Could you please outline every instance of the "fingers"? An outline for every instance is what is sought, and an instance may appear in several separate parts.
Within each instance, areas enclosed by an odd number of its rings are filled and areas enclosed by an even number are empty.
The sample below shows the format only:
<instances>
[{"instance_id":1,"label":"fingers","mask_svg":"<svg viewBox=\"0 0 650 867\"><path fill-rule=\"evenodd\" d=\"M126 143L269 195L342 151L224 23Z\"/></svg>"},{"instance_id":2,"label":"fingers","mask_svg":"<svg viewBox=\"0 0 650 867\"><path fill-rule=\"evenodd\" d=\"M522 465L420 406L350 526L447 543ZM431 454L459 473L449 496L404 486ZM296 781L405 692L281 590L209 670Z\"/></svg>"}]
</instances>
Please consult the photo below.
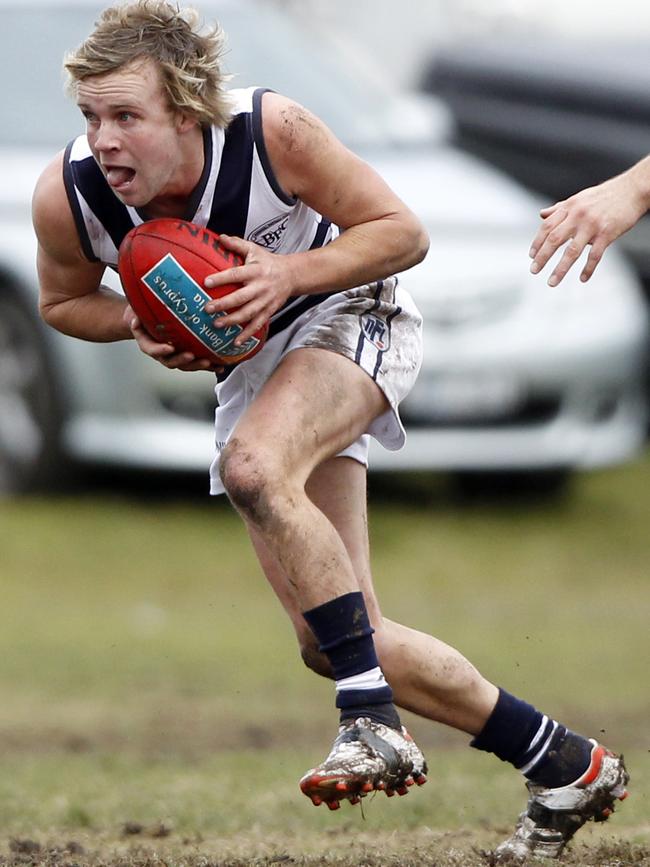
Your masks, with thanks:
<instances>
[{"instance_id":1,"label":"fingers","mask_svg":"<svg viewBox=\"0 0 650 867\"><path fill-rule=\"evenodd\" d=\"M236 338L234 342L236 346L239 346L251 337L255 335L264 325L268 321L268 317L265 313L261 313L250 321L243 329L240 335Z\"/></svg>"},{"instance_id":2,"label":"fingers","mask_svg":"<svg viewBox=\"0 0 650 867\"><path fill-rule=\"evenodd\" d=\"M231 268L209 275L204 281L204 286L208 289L212 289L227 286L240 284L244 282L250 274L250 270L247 266L244 265Z\"/></svg>"},{"instance_id":3,"label":"fingers","mask_svg":"<svg viewBox=\"0 0 650 867\"><path fill-rule=\"evenodd\" d=\"M134 337L141 351L167 368L185 371L195 371L202 370L218 373L223 371L225 367L207 359L198 359L192 352L177 352L176 348L170 343L162 343L154 339L145 331L137 317L132 314L128 322Z\"/></svg>"},{"instance_id":4,"label":"fingers","mask_svg":"<svg viewBox=\"0 0 650 867\"><path fill-rule=\"evenodd\" d=\"M250 278L250 268L247 267L246 260L250 253L257 249L256 245L235 236L220 235L219 240L221 244L225 249L237 253L243 261L243 264L217 272L208 276L204 281L204 285L207 289L211 289L228 285L241 283Z\"/></svg>"},{"instance_id":5,"label":"fingers","mask_svg":"<svg viewBox=\"0 0 650 867\"><path fill-rule=\"evenodd\" d=\"M562 225L566 220L568 212L565 208L559 208L544 219L530 247L529 255L533 260L531 267L531 273L537 273L542 269L559 246L571 237L572 232L569 225Z\"/></svg>"},{"instance_id":6,"label":"fingers","mask_svg":"<svg viewBox=\"0 0 650 867\"><path fill-rule=\"evenodd\" d=\"M193 353L187 352L178 352L172 347L172 354L151 356L169 370L179 370L184 372L207 371L216 373L220 373L224 370L223 366L208 359L197 358Z\"/></svg>"},{"instance_id":7,"label":"fingers","mask_svg":"<svg viewBox=\"0 0 650 867\"><path fill-rule=\"evenodd\" d=\"M204 308L207 313L215 316L213 323L215 327L221 329L238 326L244 330L235 338L234 345L239 346L243 343L264 325L275 311L277 305L274 293L268 288L260 290L255 284L251 283L229 294L213 300L207 303Z\"/></svg>"},{"instance_id":8,"label":"fingers","mask_svg":"<svg viewBox=\"0 0 650 867\"><path fill-rule=\"evenodd\" d=\"M560 201L552 205L542 208L539 213L541 218L544 219L551 215L553 213L559 208L563 206L564 202Z\"/></svg>"},{"instance_id":9,"label":"fingers","mask_svg":"<svg viewBox=\"0 0 650 867\"><path fill-rule=\"evenodd\" d=\"M587 246L593 243L586 265L581 274L581 281L588 280L600 260L607 245L588 220L578 220L562 202L541 211L541 215L546 215L540 228L531 245L529 256L533 259L529 270L534 274L539 273L558 250L566 244L561 258L547 281L548 285L553 287L559 284L582 254Z\"/></svg>"},{"instance_id":10,"label":"fingers","mask_svg":"<svg viewBox=\"0 0 650 867\"><path fill-rule=\"evenodd\" d=\"M608 245L607 239L598 239L592 246L586 263L581 273L580 278L581 282L586 282L592 275L596 267L600 261Z\"/></svg>"},{"instance_id":11,"label":"fingers","mask_svg":"<svg viewBox=\"0 0 650 867\"><path fill-rule=\"evenodd\" d=\"M256 246L252 243L236 236L232 236L221 234L219 236L219 240L223 247L242 256L243 258Z\"/></svg>"},{"instance_id":12,"label":"fingers","mask_svg":"<svg viewBox=\"0 0 650 867\"><path fill-rule=\"evenodd\" d=\"M569 241L559 262L553 271L547 282L549 286L557 286L563 279L569 270L578 259L589 242L589 234L579 234Z\"/></svg>"},{"instance_id":13,"label":"fingers","mask_svg":"<svg viewBox=\"0 0 650 867\"><path fill-rule=\"evenodd\" d=\"M624 173L599 185L587 188L565 200L544 208L540 212L542 223L531 245L529 253L532 260L531 272L535 274L542 270L549 260L563 245L567 245L548 282L552 286L557 286L587 247L591 247L580 276L583 282L590 279L608 246L622 234L630 229L646 211L647 205L645 198L639 195L638 185L630 180L629 173Z\"/></svg>"},{"instance_id":14,"label":"fingers","mask_svg":"<svg viewBox=\"0 0 650 867\"><path fill-rule=\"evenodd\" d=\"M256 333L269 320L271 313L268 311L266 306L260 308L259 304L251 303L234 311L230 314L217 316L214 321L215 328L223 329L235 326L242 329L233 342L235 346L239 346Z\"/></svg>"},{"instance_id":15,"label":"fingers","mask_svg":"<svg viewBox=\"0 0 650 867\"><path fill-rule=\"evenodd\" d=\"M157 360L161 360L174 354L175 350L173 346L169 343L164 343L154 340L143 327L137 317L133 316L129 323L133 336L137 343L141 351Z\"/></svg>"},{"instance_id":16,"label":"fingers","mask_svg":"<svg viewBox=\"0 0 650 867\"><path fill-rule=\"evenodd\" d=\"M221 235L220 239L224 247L242 257L244 264L207 276L204 281L206 289L211 290L234 285L239 287L206 303L204 309L206 313L216 317L213 324L217 328L227 328L238 325L242 330L233 342L238 347L260 330L273 314L286 300L290 293L291 281L291 269L288 263L289 257L275 255L252 242L233 236Z\"/></svg>"},{"instance_id":17,"label":"fingers","mask_svg":"<svg viewBox=\"0 0 650 867\"><path fill-rule=\"evenodd\" d=\"M190 372L202 370L207 371L216 371L224 369L217 366L208 359L197 359L192 353L184 352L162 359L163 365L169 369L178 370L186 372Z\"/></svg>"},{"instance_id":18,"label":"fingers","mask_svg":"<svg viewBox=\"0 0 650 867\"><path fill-rule=\"evenodd\" d=\"M239 308L251 301L255 296L255 292L254 287L248 286L244 286L225 295L206 302L204 309L207 314L212 315L222 313ZM227 325L232 323L223 323Z\"/></svg>"},{"instance_id":19,"label":"fingers","mask_svg":"<svg viewBox=\"0 0 650 867\"><path fill-rule=\"evenodd\" d=\"M223 329L235 326L246 326L255 318L259 316L261 305L253 289L246 287L241 289L206 304L204 309L208 314L216 316L213 322L214 328ZM239 346L244 338L239 334L234 344Z\"/></svg>"},{"instance_id":20,"label":"fingers","mask_svg":"<svg viewBox=\"0 0 650 867\"><path fill-rule=\"evenodd\" d=\"M152 340L142 342L138 341L140 347L145 353L168 369L173 370L179 370L189 372L202 370L216 372L221 372L223 367L208 359L198 358L191 352L184 351L178 352L173 345L156 343Z\"/></svg>"}]
</instances>

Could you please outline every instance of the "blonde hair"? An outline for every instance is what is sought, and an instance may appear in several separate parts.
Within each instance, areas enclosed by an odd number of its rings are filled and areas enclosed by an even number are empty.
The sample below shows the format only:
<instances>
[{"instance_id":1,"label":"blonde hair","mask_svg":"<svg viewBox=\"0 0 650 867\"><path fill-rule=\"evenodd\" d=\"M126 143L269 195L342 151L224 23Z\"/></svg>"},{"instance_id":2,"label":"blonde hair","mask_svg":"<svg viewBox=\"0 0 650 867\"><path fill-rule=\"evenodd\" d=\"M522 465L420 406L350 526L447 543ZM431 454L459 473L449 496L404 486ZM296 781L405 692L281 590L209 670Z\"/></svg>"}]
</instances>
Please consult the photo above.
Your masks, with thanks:
<instances>
[{"instance_id":1,"label":"blonde hair","mask_svg":"<svg viewBox=\"0 0 650 867\"><path fill-rule=\"evenodd\" d=\"M160 70L162 82L171 110L177 110L194 118L202 125L215 124L225 128L231 116L230 102L223 86L229 77L220 68L225 43L223 32L217 23L205 31L201 26L198 12L192 8L181 9L164 0L135 0L135 2L112 6L104 10L88 38L74 51L68 53L63 62L68 77L67 90L74 97L79 82L90 76L105 74L138 60L153 59Z\"/></svg>"}]
</instances>

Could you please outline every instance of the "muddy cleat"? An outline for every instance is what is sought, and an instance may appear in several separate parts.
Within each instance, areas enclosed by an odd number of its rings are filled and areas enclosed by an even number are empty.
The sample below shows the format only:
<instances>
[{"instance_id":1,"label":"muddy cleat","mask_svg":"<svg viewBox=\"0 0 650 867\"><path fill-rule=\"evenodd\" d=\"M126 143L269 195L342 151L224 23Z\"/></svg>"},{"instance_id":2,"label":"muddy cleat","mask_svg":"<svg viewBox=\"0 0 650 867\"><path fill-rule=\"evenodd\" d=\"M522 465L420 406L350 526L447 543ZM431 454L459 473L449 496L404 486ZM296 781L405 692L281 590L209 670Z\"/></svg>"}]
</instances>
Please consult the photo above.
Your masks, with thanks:
<instances>
[{"instance_id":1,"label":"muddy cleat","mask_svg":"<svg viewBox=\"0 0 650 867\"><path fill-rule=\"evenodd\" d=\"M300 781L300 788L317 807L323 802L335 810L340 801L348 799L354 805L372 791L383 790L390 796L396 793L407 794L409 785L426 783L426 763L422 754L406 730L399 731L365 717L349 720L342 725L329 755L322 764L308 772Z\"/></svg>"},{"instance_id":2,"label":"muddy cleat","mask_svg":"<svg viewBox=\"0 0 650 867\"><path fill-rule=\"evenodd\" d=\"M530 781L526 784L530 793L526 812L521 814L513 835L495 849L496 863L514 862L533 856L549 858L558 858L569 840L588 820L605 821L614 810L614 802L627 796L626 785L629 779L622 757L617 756L592 740L591 763L586 772L574 783L558 788L549 788L537 785Z\"/></svg>"}]
</instances>

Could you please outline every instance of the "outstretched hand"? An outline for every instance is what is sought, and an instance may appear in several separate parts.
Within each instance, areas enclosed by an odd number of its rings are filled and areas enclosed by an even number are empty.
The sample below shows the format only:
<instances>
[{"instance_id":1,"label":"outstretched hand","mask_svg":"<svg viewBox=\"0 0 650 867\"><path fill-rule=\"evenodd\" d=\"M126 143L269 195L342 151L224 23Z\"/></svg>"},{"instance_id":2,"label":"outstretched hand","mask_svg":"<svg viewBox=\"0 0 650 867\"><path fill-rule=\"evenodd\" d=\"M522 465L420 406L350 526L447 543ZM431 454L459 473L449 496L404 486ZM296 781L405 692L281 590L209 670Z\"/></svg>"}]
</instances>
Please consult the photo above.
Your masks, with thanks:
<instances>
[{"instance_id":1,"label":"outstretched hand","mask_svg":"<svg viewBox=\"0 0 650 867\"><path fill-rule=\"evenodd\" d=\"M560 260L549 277L548 284L553 287L560 282L587 247L591 247L580 278L584 282L590 278L608 246L621 235L634 226L647 210L647 203L631 170L599 185L585 189L569 198L541 210L540 215L543 222L532 243L529 254L532 259L531 272L538 273L561 246L567 245Z\"/></svg>"}]
</instances>

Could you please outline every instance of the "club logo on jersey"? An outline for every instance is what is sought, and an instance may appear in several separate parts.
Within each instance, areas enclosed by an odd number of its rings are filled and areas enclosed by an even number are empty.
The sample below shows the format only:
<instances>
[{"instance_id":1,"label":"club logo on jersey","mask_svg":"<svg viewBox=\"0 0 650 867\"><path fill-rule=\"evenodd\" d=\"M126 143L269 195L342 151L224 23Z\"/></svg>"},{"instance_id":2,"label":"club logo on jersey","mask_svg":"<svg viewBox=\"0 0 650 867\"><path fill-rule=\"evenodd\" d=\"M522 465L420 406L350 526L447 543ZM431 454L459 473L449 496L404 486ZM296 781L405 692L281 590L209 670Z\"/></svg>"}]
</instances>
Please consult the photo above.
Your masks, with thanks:
<instances>
[{"instance_id":1,"label":"club logo on jersey","mask_svg":"<svg viewBox=\"0 0 650 867\"><path fill-rule=\"evenodd\" d=\"M169 252L141 278L151 293L169 309L179 322L210 350L224 357L236 357L247 353L256 347L260 341L252 336L240 346L234 346L233 342L242 329L240 325L233 325L226 328L216 328L213 321L226 313L209 314L204 310L205 304L212 298L187 272Z\"/></svg>"},{"instance_id":2,"label":"club logo on jersey","mask_svg":"<svg viewBox=\"0 0 650 867\"><path fill-rule=\"evenodd\" d=\"M265 248L274 253L279 247L285 232L287 228L289 215L283 215L279 217L275 217L254 229L248 236L249 240Z\"/></svg>"},{"instance_id":3,"label":"club logo on jersey","mask_svg":"<svg viewBox=\"0 0 650 867\"><path fill-rule=\"evenodd\" d=\"M361 318L361 326L364 337L379 351L387 351L390 345L390 333L385 321L374 314L370 313L366 313Z\"/></svg>"}]
</instances>

